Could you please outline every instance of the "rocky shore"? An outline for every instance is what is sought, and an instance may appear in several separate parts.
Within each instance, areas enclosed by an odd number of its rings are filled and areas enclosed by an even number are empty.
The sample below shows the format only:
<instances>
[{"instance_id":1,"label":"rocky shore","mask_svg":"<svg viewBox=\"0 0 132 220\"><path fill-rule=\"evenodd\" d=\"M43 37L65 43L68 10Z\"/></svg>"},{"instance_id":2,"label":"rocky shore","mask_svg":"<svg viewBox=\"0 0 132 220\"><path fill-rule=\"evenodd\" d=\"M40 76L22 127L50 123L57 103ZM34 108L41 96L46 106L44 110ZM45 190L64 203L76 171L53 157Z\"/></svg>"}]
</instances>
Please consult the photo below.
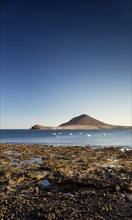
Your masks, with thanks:
<instances>
[{"instance_id":1,"label":"rocky shore","mask_svg":"<svg viewBox=\"0 0 132 220\"><path fill-rule=\"evenodd\" d=\"M39 219L58 220L70 220L74 219L91 220L129 220L132 216L132 150L118 147L114 148L115 147L94 148L90 146L82 147L75 146L73 147L69 146L59 147L36 145L18 145L0 144L0 220L35 220Z\"/></svg>"}]
</instances>

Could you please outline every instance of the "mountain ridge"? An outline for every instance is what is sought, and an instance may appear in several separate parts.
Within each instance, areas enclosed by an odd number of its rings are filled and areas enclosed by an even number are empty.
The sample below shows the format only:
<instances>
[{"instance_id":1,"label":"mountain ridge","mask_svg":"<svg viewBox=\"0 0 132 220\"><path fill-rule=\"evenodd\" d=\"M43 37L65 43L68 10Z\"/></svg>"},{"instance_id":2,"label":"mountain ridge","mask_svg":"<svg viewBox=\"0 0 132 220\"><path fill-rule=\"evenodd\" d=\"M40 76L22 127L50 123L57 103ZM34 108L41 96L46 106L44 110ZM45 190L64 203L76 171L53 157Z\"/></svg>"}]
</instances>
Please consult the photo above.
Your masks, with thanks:
<instances>
[{"instance_id":1,"label":"mountain ridge","mask_svg":"<svg viewBox=\"0 0 132 220\"><path fill-rule=\"evenodd\" d=\"M67 129L72 130L77 129L75 130L84 129L84 130L91 129L89 130L94 129L131 129L132 127L132 126L113 125L105 123L90 116L85 114L84 114L77 116L73 118L67 122L63 123L58 126L53 127L49 126L46 126L37 124L31 127L31 129L48 130L62 130Z\"/></svg>"}]
</instances>

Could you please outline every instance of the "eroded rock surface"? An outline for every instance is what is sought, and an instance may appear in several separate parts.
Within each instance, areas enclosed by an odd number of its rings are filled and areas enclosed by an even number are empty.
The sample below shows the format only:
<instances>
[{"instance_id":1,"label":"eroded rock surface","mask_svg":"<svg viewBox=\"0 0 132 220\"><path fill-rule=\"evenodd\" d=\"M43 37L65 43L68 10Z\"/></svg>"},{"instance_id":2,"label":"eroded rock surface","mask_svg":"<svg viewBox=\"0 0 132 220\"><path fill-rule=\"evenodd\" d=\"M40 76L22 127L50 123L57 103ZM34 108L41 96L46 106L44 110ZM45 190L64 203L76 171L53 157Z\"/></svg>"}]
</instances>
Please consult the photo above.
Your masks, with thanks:
<instances>
[{"instance_id":1,"label":"eroded rock surface","mask_svg":"<svg viewBox=\"0 0 132 220\"><path fill-rule=\"evenodd\" d=\"M24 220L35 219L94 219L131 219L132 213L132 150L127 149L110 147L104 148L94 148L89 146L83 147L73 146L75 147L59 147L36 145L18 145L0 144L0 219L20 219Z\"/></svg>"}]
</instances>

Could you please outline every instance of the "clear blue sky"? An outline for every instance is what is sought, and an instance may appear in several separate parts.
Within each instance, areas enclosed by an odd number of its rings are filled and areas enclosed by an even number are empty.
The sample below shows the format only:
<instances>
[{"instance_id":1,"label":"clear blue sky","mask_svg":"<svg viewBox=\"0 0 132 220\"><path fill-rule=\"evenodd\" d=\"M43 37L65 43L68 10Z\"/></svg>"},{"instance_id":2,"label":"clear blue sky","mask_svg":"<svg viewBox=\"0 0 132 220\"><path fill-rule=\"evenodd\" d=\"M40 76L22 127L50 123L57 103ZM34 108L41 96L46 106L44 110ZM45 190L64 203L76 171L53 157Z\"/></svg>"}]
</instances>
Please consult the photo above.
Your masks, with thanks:
<instances>
[{"instance_id":1,"label":"clear blue sky","mask_svg":"<svg viewBox=\"0 0 132 220\"><path fill-rule=\"evenodd\" d=\"M58 125L74 117L84 113L110 124L131 125L131 23L131 0L42 0L2 0L1 33L1 128L29 128L35 124L52 125Z\"/></svg>"}]
</instances>

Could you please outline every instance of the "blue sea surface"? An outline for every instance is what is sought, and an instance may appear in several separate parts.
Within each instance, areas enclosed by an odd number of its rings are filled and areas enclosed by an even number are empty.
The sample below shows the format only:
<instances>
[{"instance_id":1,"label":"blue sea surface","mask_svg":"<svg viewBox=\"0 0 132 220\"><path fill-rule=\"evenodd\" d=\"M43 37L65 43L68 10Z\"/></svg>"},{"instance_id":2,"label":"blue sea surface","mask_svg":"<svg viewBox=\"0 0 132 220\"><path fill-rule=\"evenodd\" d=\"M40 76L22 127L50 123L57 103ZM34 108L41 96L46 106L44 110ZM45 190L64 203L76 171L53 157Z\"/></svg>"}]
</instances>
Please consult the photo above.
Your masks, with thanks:
<instances>
[{"instance_id":1,"label":"blue sea surface","mask_svg":"<svg viewBox=\"0 0 132 220\"><path fill-rule=\"evenodd\" d=\"M132 148L132 131L131 129L123 130L125 129L113 130L27 130L5 129L1 129L0 132L0 142L3 143L10 143L15 144L21 143L32 144L36 144L57 145L77 145L81 146L90 145L97 147L102 146L116 146Z\"/></svg>"}]
</instances>

